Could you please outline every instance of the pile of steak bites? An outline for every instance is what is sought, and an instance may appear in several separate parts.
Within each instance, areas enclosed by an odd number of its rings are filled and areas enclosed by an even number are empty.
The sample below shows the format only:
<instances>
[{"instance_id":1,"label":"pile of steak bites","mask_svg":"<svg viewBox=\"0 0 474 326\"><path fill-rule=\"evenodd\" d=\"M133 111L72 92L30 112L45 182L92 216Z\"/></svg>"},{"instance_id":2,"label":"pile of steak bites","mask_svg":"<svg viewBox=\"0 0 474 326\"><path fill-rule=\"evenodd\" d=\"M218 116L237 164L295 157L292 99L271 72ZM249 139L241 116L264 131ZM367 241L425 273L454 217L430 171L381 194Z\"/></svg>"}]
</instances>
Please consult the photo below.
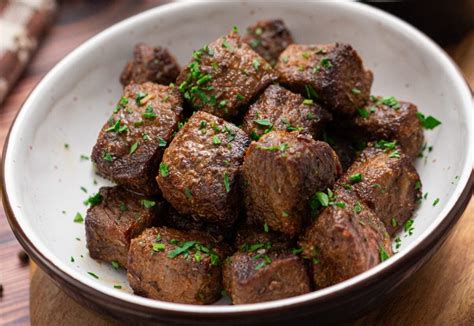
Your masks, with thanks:
<instances>
[{"instance_id":1,"label":"pile of steak bites","mask_svg":"<svg viewBox=\"0 0 474 326\"><path fill-rule=\"evenodd\" d=\"M141 43L136 45L133 58L127 64L120 79L125 88L109 121L104 124L91 154L98 174L114 182L118 186L101 188L87 214L86 221L87 244L91 257L122 266L135 293L152 299L191 304L211 304L220 298L224 289L234 304L256 303L299 295L343 281L371 268L393 255L390 239L413 214L421 192L421 183L413 164L423 142L423 130L417 118L417 106L391 97L370 96L373 74L364 68L361 58L350 44L294 44L291 34L281 20L261 21L248 28L243 38L236 29L192 53L191 61L182 70L168 50Z\"/></svg>"}]
</instances>

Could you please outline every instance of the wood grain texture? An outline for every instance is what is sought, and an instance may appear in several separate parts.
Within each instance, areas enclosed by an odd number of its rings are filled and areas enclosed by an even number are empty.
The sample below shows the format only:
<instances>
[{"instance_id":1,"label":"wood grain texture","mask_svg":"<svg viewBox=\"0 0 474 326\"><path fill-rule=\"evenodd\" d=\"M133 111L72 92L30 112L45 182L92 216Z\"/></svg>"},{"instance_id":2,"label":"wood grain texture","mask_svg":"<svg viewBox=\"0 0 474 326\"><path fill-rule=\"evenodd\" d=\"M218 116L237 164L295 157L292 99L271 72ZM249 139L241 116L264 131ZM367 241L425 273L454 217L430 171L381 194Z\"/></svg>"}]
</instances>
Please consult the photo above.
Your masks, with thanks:
<instances>
[{"instance_id":1,"label":"wood grain texture","mask_svg":"<svg viewBox=\"0 0 474 326\"><path fill-rule=\"evenodd\" d=\"M469 207L440 251L433 257L431 261L402 286L395 296L383 303L381 308L358 321L357 325L375 324L382 325L474 325L474 250L472 249L474 237L474 200L471 200ZM91 36L116 22L136 13L157 5L164 1L104 0L87 1L69 0L63 2L57 21L13 91L0 108L0 145L2 146L11 123L22 102L40 79L65 55ZM0 213L0 282L4 287L4 294L0 301L0 325L26 325L30 323L28 269L20 264L17 255L21 248L11 232L2 209ZM31 286L31 321L36 325L88 325L108 325L112 322L86 310L64 295L41 271L34 274ZM461 43L448 49L455 61L459 64L471 86L474 87L474 30Z\"/></svg>"}]
</instances>

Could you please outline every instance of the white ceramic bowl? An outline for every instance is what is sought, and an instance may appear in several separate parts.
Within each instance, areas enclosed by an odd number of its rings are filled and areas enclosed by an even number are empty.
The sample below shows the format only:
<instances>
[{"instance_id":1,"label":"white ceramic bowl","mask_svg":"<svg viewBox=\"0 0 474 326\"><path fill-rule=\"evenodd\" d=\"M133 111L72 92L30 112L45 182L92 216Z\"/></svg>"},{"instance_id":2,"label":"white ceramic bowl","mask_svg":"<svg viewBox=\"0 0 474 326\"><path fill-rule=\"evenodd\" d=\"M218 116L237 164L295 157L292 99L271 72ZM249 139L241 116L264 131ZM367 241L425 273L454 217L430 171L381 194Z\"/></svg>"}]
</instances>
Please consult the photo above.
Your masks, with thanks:
<instances>
[{"instance_id":1,"label":"white ceramic bowl","mask_svg":"<svg viewBox=\"0 0 474 326\"><path fill-rule=\"evenodd\" d=\"M464 208L472 182L471 173L473 165L473 104L470 90L455 65L439 47L418 31L395 17L362 4L334 2L287 2L276 3L262 2L178 3L162 6L133 17L111 27L80 46L65 58L42 80L23 105L11 129L4 151L4 205L14 232L33 259L44 269L69 293L82 302L120 318L140 318L150 320L192 322L237 318L241 321L267 321L318 316L319 320L347 318L370 306L420 267L439 245ZM443 124L432 131L426 131L426 141L433 149L426 158L416 163L427 197L416 215L413 236L402 237L402 248L393 258L358 276L329 288L292 298L258 304L231 306L196 306L156 301L133 295L126 282L126 275L90 258L85 245L84 225L72 222L76 212L85 213L84 199L108 182L95 177L91 163L80 159L80 154L89 155L102 125L122 93L118 77L136 42L143 41L168 47L184 65L194 50L212 41L236 25L242 29L259 19L282 17L298 43L328 43L338 41L352 44L375 75L373 94L394 96L417 104L420 111L438 118ZM114 289L112 284L122 284L123 290ZM96 280L87 272L93 272L100 277ZM80 186L87 188L88 195L81 190ZM440 204L431 205L437 197Z\"/></svg>"}]
</instances>

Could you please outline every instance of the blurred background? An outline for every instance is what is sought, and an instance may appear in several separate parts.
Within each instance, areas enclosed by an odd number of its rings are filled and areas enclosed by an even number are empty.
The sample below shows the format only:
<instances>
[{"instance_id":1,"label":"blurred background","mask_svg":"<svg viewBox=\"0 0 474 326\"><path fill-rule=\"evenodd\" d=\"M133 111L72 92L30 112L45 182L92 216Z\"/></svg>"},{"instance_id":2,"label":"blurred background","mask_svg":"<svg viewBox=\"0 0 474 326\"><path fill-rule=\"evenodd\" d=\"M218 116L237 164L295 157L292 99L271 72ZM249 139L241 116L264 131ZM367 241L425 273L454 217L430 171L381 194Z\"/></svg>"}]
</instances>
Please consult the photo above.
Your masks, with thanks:
<instances>
[{"instance_id":1,"label":"blurred background","mask_svg":"<svg viewBox=\"0 0 474 326\"><path fill-rule=\"evenodd\" d=\"M10 125L21 104L38 81L59 61L67 54L87 39L117 22L134 14L171 1L147 0L62 0L0 0L0 146L2 147ZM410 0L408 1L362 1L394 14L414 25L429 36L448 52L464 73L469 84L474 88L474 0ZM29 260L17 242L9 227L2 209L0 209L0 325L12 324L21 325L30 323L29 296Z\"/></svg>"}]
</instances>

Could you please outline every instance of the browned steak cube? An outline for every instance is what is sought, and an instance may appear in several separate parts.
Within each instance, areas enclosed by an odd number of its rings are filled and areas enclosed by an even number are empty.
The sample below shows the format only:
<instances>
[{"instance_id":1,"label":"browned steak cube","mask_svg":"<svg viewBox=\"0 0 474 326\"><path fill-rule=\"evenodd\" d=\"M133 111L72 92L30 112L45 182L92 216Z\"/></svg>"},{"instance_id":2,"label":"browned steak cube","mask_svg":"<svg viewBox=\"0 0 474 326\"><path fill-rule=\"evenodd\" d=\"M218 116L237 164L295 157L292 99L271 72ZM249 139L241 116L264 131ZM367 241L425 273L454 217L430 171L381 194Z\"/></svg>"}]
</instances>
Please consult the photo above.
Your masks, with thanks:
<instances>
[{"instance_id":1,"label":"browned steak cube","mask_svg":"<svg viewBox=\"0 0 474 326\"><path fill-rule=\"evenodd\" d=\"M258 138L266 132L273 130L301 131L309 134L316 138L320 135L324 125L333 117L330 113L322 108L311 100L305 99L300 95L293 93L278 85L270 85L254 104L251 105L249 110L244 117L242 128L254 140L258 140Z\"/></svg>"},{"instance_id":2,"label":"browned steak cube","mask_svg":"<svg viewBox=\"0 0 474 326\"><path fill-rule=\"evenodd\" d=\"M350 190L337 188L332 195L330 201L300 239L300 244L304 251L302 255L312 260L314 282L320 289L346 280L371 268L392 255L390 239L385 227L369 208L358 199L357 195Z\"/></svg>"},{"instance_id":3,"label":"browned steak cube","mask_svg":"<svg viewBox=\"0 0 474 326\"><path fill-rule=\"evenodd\" d=\"M218 224L224 227L232 226L239 214L240 200L239 173L246 147L248 146L249 140L246 134L234 125L203 111L198 111L192 115L190 119L177 134L165 152L157 181L165 199L181 214L193 216L197 220Z\"/></svg>"},{"instance_id":4,"label":"browned steak cube","mask_svg":"<svg viewBox=\"0 0 474 326\"><path fill-rule=\"evenodd\" d=\"M92 152L92 159L96 164L98 173L102 176L137 192L147 194L153 194L159 192L155 179L162 156L167 143L171 141L174 131L177 130L178 124L182 117L181 99L180 95L175 88L147 82L143 84L130 84L124 90L124 94L108 122L103 126Z\"/></svg>"},{"instance_id":5,"label":"browned steak cube","mask_svg":"<svg viewBox=\"0 0 474 326\"><path fill-rule=\"evenodd\" d=\"M316 141L310 136L296 132L273 131L260 138L259 142L252 142L245 155L243 169L245 202L249 222L262 225L266 223L270 229L283 233L289 236L294 236L299 233L309 214L309 199L316 192L331 187L341 172L341 167L336 154L327 143Z\"/></svg>"},{"instance_id":6,"label":"browned steak cube","mask_svg":"<svg viewBox=\"0 0 474 326\"><path fill-rule=\"evenodd\" d=\"M367 206L374 211L375 215L382 221L390 234L393 235L412 215L417 205L421 192L421 184L419 176L409 157L404 154L394 142L380 141L369 145L338 182L341 185L352 189Z\"/></svg>"},{"instance_id":7,"label":"browned steak cube","mask_svg":"<svg viewBox=\"0 0 474 326\"><path fill-rule=\"evenodd\" d=\"M185 99L197 110L203 110L214 115L228 119L235 117L243 111L250 100L277 78L275 72L267 62L242 41L237 32L231 32L199 50L193 53L193 61L178 75L177 84Z\"/></svg>"},{"instance_id":8,"label":"browned steak cube","mask_svg":"<svg viewBox=\"0 0 474 326\"><path fill-rule=\"evenodd\" d=\"M145 43L137 43L134 48L133 59L129 60L120 77L121 84L125 86L133 82L139 84L146 82L152 82L167 85L175 81L180 72L180 68L175 59L166 48L158 47L153 47Z\"/></svg>"},{"instance_id":9,"label":"browned steak cube","mask_svg":"<svg viewBox=\"0 0 474 326\"><path fill-rule=\"evenodd\" d=\"M88 209L85 221L87 245L90 255L92 258L108 262L116 261L123 267L127 267L127 259L129 247L131 239L137 236L146 228L157 222L156 220L161 217L163 202L152 200L128 191L118 185L114 187L102 187L99 192L95 197L99 203L92 206Z\"/></svg>"},{"instance_id":10,"label":"browned steak cube","mask_svg":"<svg viewBox=\"0 0 474 326\"><path fill-rule=\"evenodd\" d=\"M281 19L274 19L272 20L265 20L259 21L255 24L247 28L247 34L244 36L243 41L248 44L269 63L274 67L281 52L293 43L293 39L289 31L284 23Z\"/></svg>"},{"instance_id":11,"label":"browned steak cube","mask_svg":"<svg viewBox=\"0 0 474 326\"><path fill-rule=\"evenodd\" d=\"M346 115L353 115L357 109L365 105L368 100L373 79L371 71L365 70L361 59L353 48L347 44L336 43L321 45L308 45L292 44L280 55L279 60L275 68L280 75L280 82L291 89L307 95L310 98L321 101L329 110Z\"/></svg>"},{"instance_id":12,"label":"browned steak cube","mask_svg":"<svg viewBox=\"0 0 474 326\"><path fill-rule=\"evenodd\" d=\"M207 234L195 231L185 232L165 227L148 229L131 242L128 260L128 280L135 293L149 298L179 303L194 304L210 304L218 300L221 294L222 264L228 252L226 245L220 244Z\"/></svg>"},{"instance_id":13,"label":"browned steak cube","mask_svg":"<svg viewBox=\"0 0 474 326\"><path fill-rule=\"evenodd\" d=\"M302 259L289 251L275 251L270 249L264 244L254 244L246 249L248 251L239 251L227 259L223 267L223 282L224 288L231 298L233 304L242 304L262 302L286 298L295 296L310 292L310 282L306 267Z\"/></svg>"},{"instance_id":14,"label":"browned steak cube","mask_svg":"<svg viewBox=\"0 0 474 326\"><path fill-rule=\"evenodd\" d=\"M372 97L367 106L358 110L359 113L355 119L354 123L358 131L365 137L370 140L384 139L397 140L405 154L413 160L419 155L424 140L422 127L417 116L417 108L413 103L398 101L393 97Z\"/></svg>"}]
</instances>

